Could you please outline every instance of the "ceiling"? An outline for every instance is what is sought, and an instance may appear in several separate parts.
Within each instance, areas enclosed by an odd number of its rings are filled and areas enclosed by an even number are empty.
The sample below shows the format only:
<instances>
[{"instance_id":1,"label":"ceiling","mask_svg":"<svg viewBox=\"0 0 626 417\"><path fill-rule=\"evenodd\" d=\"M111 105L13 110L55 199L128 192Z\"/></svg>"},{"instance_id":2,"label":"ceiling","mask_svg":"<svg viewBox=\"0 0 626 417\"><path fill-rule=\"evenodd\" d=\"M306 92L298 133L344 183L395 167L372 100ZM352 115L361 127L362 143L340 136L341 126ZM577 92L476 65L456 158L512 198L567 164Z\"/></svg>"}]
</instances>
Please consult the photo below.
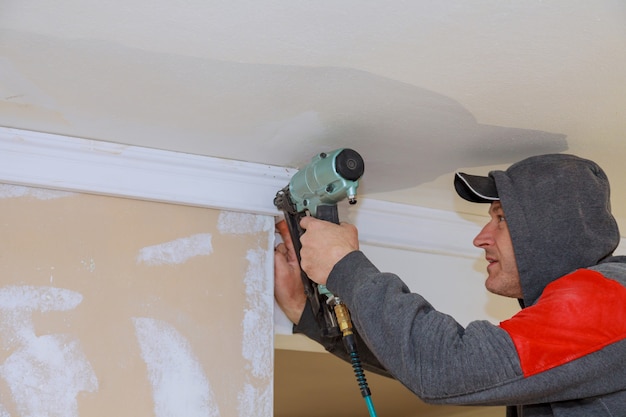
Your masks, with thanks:
<instances>
[{"instance_id":1,"label":"ceiling","mask_svg":"<svg viewBox=\"0 0 626 417\"><path fill-rule=\"evenodd\" d=\"M613 182L614 209L622 225L626 216L626 181L621 174L626 143L626 2L573 0L502 2L498 0L466 1L422 0L418 1L188 0L182 1L4 0L0 5L0 125L99 140L297 168L303 166L316 153L349 146L362 153L367 165L359 193L380 199L447 210L481 211L485 208L461 204L450 191L451 173L460 168L482 174L492 167L503 167L528 155L549 152L568 152L595 159L605 168Z\"/></svg>"},{"instance_id":2,"label":"ceiling","mask_svg":"<svg viewBox=\"0 0 626 417\"><path fill-rule=\"evenodd\" d=\"M0 3L0 126L288 167L301 167L319 152L347 146L356 149L365 158L366 168L359 194L383 200L435 208L483 214L484 207L460 202L451 189L451 173L460 168L480 175L530 155L549 152L567 152L594 159L604 167L612 181L614 213L626 231L626 179L623 168L626 149L626 3L622 0L568 0L503 2L499 0L422 0L418 1L304 0L106 0L5 0Z\"/></svg>"}]
</instances>

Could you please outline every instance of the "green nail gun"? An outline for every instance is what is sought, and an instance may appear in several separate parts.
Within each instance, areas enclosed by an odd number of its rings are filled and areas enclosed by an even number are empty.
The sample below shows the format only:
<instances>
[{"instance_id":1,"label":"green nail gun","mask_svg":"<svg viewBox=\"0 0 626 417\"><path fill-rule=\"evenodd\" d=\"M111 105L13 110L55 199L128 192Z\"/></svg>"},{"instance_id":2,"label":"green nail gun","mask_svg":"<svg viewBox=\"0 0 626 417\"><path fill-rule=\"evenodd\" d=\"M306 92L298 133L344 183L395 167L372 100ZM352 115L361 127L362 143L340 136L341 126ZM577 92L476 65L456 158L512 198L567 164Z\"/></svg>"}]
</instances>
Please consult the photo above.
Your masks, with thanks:
<instances>
[{"instance_id":1,"label":"green nail gun","mask_svg":"<svg viewBox=\"0 0 626 417\"><path fill-rule=\"evenodd\" d=\"M304 232L299 225L300 220L308 214L317 218L339 224L337 203L347 198L350 204L356 204L356 191L358 187L358 181L364 173L364 162L360 154L351 149L343 148L327 153L321 153L312 158L311 162L296 173L286 187L278 191L274 200L275 206L283 212L299 263L300 261L300 238ZM327 337L342 336L333 308L328 301L334 296L323 286L312 282L302 271L302 278L306 294L309 300L315 316L322 329L322 336Z\"/></svg>"}]
</instances>

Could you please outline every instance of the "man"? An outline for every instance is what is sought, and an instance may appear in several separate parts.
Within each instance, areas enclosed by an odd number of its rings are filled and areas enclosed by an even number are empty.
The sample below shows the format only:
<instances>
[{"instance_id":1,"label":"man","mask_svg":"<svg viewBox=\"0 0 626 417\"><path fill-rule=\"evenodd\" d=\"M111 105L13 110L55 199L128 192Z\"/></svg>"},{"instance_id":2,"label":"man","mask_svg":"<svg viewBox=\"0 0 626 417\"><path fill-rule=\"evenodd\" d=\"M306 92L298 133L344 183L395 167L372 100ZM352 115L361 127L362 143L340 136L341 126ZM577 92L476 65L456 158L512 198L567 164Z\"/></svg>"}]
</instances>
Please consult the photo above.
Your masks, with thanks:
<instances>
[{"instance_id":1,"label":"man","mask_svg":"<svg viewBox=\"0 0 626 417\"><path fill-rule=\"evenodd\" d=\"M306 231L302 237L301 266L309 277L343 299L349 308L359 336L361 357L369 368L396 378L426 402L440 404L507 405L507 416L626 416L626 257L611 257L620 239L617 225L610 211L609 184L605 173L594 162L571 155L551 154L528 158L513 165L505 171L492 171L487 178L457 172L454 188L463 199L479 203L488 203L490 219L474 240L474 245L484 249L488 263L487 289L497 294L519 299L522 311L499 325L477 320L464 328L450 317L437 311L420 294L412 293L396 275L380 272L359 250L356 227L348 224L337 225L307 217L300 222ZM345 357L339 340L322 339L299 282L299 266L283 225L279 229L288 245L278 245L275 258L275 295L279 304L294 323L294 330L319 341L332 353Z\"/></svg>"}]
</instances>

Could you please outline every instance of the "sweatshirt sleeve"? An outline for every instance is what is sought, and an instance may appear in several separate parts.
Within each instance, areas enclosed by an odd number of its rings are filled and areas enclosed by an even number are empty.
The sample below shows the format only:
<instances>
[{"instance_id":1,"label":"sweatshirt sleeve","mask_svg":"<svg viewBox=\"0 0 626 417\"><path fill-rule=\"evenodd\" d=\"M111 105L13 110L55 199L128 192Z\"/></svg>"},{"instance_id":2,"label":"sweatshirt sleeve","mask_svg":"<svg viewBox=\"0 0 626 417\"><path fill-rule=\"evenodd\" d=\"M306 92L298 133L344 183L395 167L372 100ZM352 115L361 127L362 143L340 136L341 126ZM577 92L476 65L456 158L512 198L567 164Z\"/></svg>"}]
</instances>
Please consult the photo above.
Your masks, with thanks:
<instances>
[{"instance_id":1,"label":"sweatshirt sleeve","mask_svg":"<svg viewBox=\"0 0 626 417\"><path fill-rule=\"evenodd\" d=\"M352 362L343 344L341 336L337 337L323 337L320 325L316 320L312 311L310 302L307 300L305 308L298 324L293 326L293 332L299 334L303 334L323 346L326 351L348 362ZM354 329L359 357L365 370L373 372L383 376L390 377L391 376L367 347L367 346L359 334L358 330Z\"/></svg>"},{"instance_id":2,"label":"sweatshirt sleeve","mask_svg":"<svg viewBox=\"0 0 626 417\"><path fill-rule=\"evenodd\" d=\"M381 273L360 251L348 255L335 266L327 282L328 289L342 298L350 310L354 324L371 353L389 373L425 401L433 403L491 405L530 404L585 397L607 389L597 375L598 370L611 366L618 366L619 361L609 366L606 360L606 352L602 356L602 368L595 365L596 358L592 355L581 356L572 361L558 362L556 367L544 368L531 375L524 373L516 345L510 334L503 328L485 321L474 321L464 328L451 317L438 311L419 294L411 293L407 286L394 274ZM523 315L515 323L518 328L525 328Z\"/></svg>"},{"instance_id":3,"label":"sweatshirt sleeve","mask_svg":"<svg viewBox=\"0 0 626 417\"><path fill-rule=\"evenodd\" d=\"M328 289L341 297L350 309L354 324L367 346L389 372L422 399L432 401L456 398L472 393L483 391L498 384L520 377L521 371L515 349L508 335L501 329L485 322L473 322L465 329L451 317L437 311L421 296L412 292L395 274L381 273L359 250L348 255L336 265L327 282Z\"/></svg>"}]
</instances>

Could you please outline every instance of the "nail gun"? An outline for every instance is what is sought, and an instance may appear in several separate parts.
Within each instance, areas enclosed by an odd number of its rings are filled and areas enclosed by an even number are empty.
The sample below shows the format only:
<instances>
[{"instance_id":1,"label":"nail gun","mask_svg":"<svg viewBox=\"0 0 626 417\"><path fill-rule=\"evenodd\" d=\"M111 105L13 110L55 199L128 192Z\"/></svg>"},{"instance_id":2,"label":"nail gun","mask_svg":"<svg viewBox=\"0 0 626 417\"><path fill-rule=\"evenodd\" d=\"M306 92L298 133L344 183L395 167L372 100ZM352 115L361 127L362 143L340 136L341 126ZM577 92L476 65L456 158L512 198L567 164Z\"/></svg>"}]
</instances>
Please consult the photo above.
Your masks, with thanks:
<instances>
[{"instance_id":1,"label":"nail gun","mask_svg":"<svg viewBox=\"0 0 626 417\"><path fill-rule=\"evenodd\" d=\"M301 219L308 214L317 218L339 224L337 203L347 198L350 204L355 204L358 182L364 171L364 163L362 157L352 149L344 148L315 156L307 166L296 173L286 187L278 191L274 200L275 206L283 212L299 263L301 262L300 253L302 247L300 238L304 232L299 224ZM364 374L357 349L356 340L349 312L345 304L322 285L317 284L309 279L303 270L301 274L305 291L316 319L322 331L322 337L334 337L341 336L352 365L361 393L366 403L370 417L377 417L371 397L371 393Z\"/></svg>"},{"instance_id":2,"label":"nail gun","mask_svg":"<svg viewBox=\"0 0 626 417\"><path fill-rule=\"evenodd\" d=\"M347 198L350 204L356 204L356 193L359 178L364 174L364 162L362 158L355 150L343 148L327 153L321 153L315 156L307 166L297 172L286 187L278 191L274 200L275 206L283 212L299 263L300 259L300 238L304 232L299 225L301 219L308 214L317 218L339 224L337 203ZM337 319L332 301L334 297L323 285L318 285L312 281L302 271L302 278L306 294L309 300L314 313L322 329L322 336L327 337L341 336L340 324Z\"/></svg>"}]
</instances>

